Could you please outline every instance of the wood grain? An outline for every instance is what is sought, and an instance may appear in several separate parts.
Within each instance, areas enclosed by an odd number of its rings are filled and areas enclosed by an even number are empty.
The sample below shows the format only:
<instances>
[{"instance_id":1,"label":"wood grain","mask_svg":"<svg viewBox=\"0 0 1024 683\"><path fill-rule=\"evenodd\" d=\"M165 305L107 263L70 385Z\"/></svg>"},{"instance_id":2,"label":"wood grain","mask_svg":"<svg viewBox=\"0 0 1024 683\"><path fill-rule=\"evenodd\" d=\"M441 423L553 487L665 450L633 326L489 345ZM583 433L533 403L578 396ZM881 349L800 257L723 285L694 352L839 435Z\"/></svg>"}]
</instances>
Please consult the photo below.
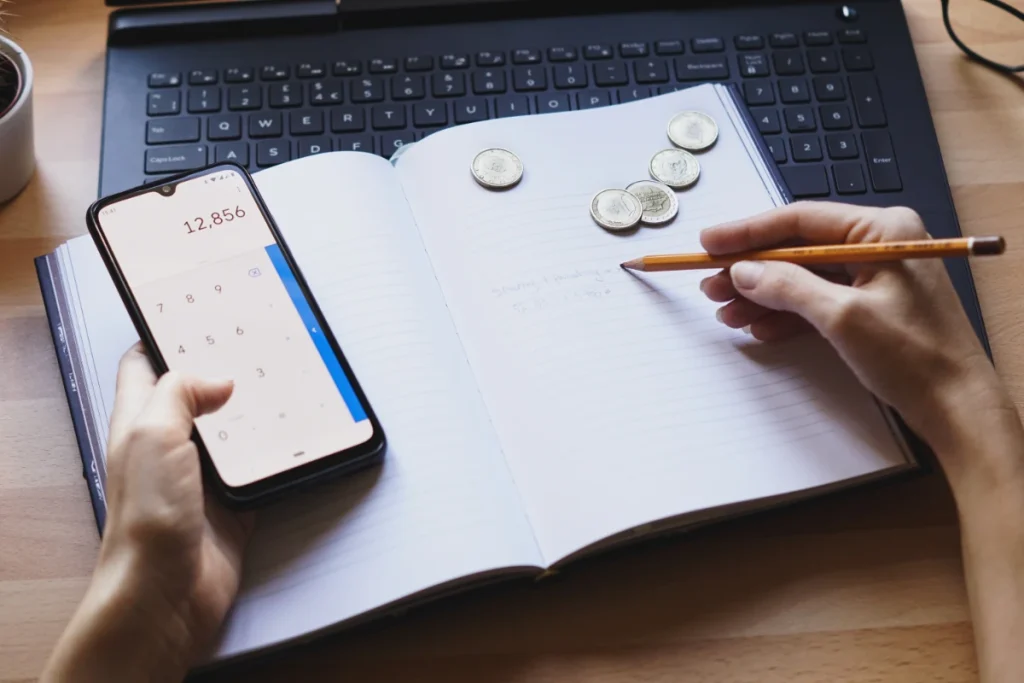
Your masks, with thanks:
<instances>
[{"instance_id":1,"label":"wood grain","mask_svg":"<svg viewBox=\"0 0 1024 683\"><path fill-rule=\"evenodd\" d=\"M641 546L584 563L547 582L490 588L427 606L407 615L297 647L253 663L241 663L202 676L209 680L269 681L300 676L305 681L349 680L496 681L503 683L713 680L717 682L977 681L952 502L941 476L929 475L851 492ZM96 194L106 12L99 0L22 0L7 28L32 57L37 74L36 107L38 172L24 194L0 209L0 683L34 680L86 586L99 544L31 259L84 232L83 213ZM1024 356L1016 344L1024 330L1020 296L1024 261L1024 87L1019 79L1002 77L965 61L944 33L937 0L906 0L905 4L962 226L966 235L1003 234L1009 242L1006 256L975 262L974 270L996 362L1020 407L1024 401ZM961 3L962 37L1010 60L1022 32L976 3Z\"/></svg>"}]
</instances>

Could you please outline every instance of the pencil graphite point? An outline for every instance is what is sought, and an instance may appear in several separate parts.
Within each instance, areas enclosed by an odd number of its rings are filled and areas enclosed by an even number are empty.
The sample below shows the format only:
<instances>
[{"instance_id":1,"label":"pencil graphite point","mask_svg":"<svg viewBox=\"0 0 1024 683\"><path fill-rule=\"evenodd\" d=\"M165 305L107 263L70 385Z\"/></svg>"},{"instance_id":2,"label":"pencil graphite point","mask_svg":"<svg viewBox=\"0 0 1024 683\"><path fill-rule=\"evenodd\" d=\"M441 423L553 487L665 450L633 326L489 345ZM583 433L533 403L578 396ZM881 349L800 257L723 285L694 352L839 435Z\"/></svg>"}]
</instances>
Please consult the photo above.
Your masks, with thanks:
<instances>
[{"instance_id":1,"label":"pencil graphite point","mask_svg":"<svg viewBox=\"0 0 1024 683\"><path fill-rule=\"evenodd\" d=\"M620 267L624 270L642 270L642 259L635 259L620 263Z\"/></svg>"}]
</instances>

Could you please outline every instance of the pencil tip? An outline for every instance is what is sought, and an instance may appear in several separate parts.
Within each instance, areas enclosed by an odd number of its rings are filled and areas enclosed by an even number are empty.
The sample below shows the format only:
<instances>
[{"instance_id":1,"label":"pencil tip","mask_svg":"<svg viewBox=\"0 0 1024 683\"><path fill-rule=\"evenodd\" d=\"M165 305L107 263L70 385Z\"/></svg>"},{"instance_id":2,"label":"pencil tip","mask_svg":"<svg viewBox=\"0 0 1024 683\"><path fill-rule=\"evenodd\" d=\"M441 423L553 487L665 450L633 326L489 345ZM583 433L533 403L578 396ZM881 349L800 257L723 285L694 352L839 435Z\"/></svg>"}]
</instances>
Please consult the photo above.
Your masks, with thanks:
<instances>
[{"instance_id":1,"label":"pencil tip","mask_svg":"<svg viewBox=\"0 0 1024 683\"><path fill-rule=\"evenodd\" d=\"M624 270L642 270L642 259L635 259L620 263L620 267Z\"/></svg>"}]
</instances>

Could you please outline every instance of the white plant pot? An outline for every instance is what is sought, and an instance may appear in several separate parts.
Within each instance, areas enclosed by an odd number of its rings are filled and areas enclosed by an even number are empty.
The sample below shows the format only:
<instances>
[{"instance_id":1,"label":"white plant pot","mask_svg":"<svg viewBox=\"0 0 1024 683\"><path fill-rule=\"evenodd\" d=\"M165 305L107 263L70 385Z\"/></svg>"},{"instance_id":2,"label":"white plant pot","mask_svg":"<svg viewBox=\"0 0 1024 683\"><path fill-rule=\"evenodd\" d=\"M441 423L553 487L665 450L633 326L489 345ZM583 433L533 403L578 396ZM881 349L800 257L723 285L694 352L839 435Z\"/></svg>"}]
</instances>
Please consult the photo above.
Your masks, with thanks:
<instances>
[{"instance_id":1,"label":"white plant pot","mask_svg":"<svg viewBox=\"0 0 1024 683\"><path fill-rule=\"evenodd\" d=\"M32 94L34 82L33 72L30 60L20 47L0 34L0 52L12 59L20 73L22 84L20 94L7 113L0 115L0 205L15 197L28 184L35 169L35 160L33 132Z\"/></svg>"}]
</instances>

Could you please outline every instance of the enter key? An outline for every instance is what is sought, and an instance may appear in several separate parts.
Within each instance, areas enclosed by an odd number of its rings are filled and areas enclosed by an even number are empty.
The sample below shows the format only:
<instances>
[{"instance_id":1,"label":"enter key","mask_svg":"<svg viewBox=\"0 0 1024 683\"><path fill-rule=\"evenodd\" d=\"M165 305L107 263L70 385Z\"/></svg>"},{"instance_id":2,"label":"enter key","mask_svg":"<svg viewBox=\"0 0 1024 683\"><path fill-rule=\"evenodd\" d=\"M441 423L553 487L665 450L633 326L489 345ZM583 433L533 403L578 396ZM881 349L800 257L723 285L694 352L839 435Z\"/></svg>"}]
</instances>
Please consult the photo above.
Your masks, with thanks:
<instances>
[{"instance_id":1,"label":"enter key","mask_svg":"<svg viewBox=\"0 0 1024 683\"><path fill-rule=\"evenodd\" d=\"M862 132L862 139L873 189L878 192L902 191L902 184L894 151L889 133L884 131Z\"/></svg>"}]
</instances>

